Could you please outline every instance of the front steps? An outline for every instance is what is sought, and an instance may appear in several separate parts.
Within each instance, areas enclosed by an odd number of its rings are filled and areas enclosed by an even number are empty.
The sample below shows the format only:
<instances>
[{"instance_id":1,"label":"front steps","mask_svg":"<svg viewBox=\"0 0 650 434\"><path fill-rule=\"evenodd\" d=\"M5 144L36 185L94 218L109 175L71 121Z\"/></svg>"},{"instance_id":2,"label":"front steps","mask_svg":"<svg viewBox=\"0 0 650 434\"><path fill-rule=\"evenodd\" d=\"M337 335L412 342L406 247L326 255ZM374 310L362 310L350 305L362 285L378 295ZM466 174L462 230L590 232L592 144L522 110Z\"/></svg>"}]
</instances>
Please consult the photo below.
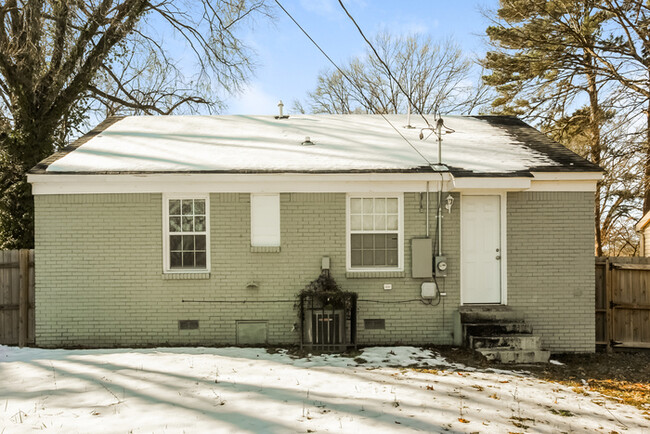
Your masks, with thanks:
<instances>
[{"instance_id":1,"label":"front steps","mask_svg":"<svg viewBox=\"0 0 650 434\"><path fill-rule=\"evenodd\" d=\"M523 316L505 306L495 305L477 305L473 306L461 306L459 310L463 332L464 344L482 354L489 361L504 363L547 363L551 352L542 350L540 337L533 334L532 326L526 323Z\"/></svg>"}]
</instances>

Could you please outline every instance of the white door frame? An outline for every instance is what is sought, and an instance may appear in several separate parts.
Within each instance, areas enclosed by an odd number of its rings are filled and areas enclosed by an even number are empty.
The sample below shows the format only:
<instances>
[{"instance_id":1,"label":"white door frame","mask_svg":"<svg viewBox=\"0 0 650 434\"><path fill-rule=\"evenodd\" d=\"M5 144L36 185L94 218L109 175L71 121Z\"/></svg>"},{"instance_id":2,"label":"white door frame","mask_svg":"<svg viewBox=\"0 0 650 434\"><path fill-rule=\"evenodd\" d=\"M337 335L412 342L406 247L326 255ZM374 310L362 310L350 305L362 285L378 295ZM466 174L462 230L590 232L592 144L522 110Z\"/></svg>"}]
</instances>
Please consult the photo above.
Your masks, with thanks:
<instances>
[{"instance_id":1,"label":"white door frame","mask_svg":"<svg viewBox=\"0 0 650 434\"><path fill-rule=\"evenodd\" d=\"M501 291L501 305L507 305L507 219L507 192L502 191L492 192L474 192L460 193L460 206L463 207L463 196L500 196L500 241L501 245L500 249L501 257L500 263ZM463 261L462 241L463 233L463 226L462 209L460 215L460 266L460 304L464 306L463 273L462 267Z\"/></svg>"}]
</instances>

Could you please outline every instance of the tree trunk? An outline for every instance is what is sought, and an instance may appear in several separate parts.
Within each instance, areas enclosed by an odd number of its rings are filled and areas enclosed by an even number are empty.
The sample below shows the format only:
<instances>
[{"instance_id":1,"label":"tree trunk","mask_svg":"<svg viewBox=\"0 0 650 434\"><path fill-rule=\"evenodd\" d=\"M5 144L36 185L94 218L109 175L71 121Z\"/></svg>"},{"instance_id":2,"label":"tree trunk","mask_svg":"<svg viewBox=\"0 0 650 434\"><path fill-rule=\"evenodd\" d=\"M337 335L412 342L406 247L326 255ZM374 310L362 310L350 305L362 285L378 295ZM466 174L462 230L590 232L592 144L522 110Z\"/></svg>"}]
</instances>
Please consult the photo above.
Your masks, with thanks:
<instances>
[{"instance_id":1,"label":"tree trunk","mask_svg":"<svg viewBox=\"0 0 650 434\"><path fill-rule=\"evenodd\" d=\"M590 156L593 163L600 165L602 157L602 149L600 129L601 125L600 107L598 97L598 89L596 79L596 75L593 69L588 69L586 73L588 85L587 90L588 90L590 105L590 117L589 121L590 131ZM598 181L595 194L595 207L594 211L595 221L595 252L596 256L603 256L603 238L601 222L602 215L601 202L601 183ZM586 53L584 62L588 65L592 65L593 61L592 57Z\"/></svg>"},{"instance_id":2,"label":"tree trunk","mask_svg":"<svg viewBox=\"0 0 650 434\"><path fill-rule=\"evenodd\" d=\"M646 137L644 149L644 161L643 198L643 214L644 214L650 211L650 100L649 98L646 114Z\"/></svg>"}]
</instances>

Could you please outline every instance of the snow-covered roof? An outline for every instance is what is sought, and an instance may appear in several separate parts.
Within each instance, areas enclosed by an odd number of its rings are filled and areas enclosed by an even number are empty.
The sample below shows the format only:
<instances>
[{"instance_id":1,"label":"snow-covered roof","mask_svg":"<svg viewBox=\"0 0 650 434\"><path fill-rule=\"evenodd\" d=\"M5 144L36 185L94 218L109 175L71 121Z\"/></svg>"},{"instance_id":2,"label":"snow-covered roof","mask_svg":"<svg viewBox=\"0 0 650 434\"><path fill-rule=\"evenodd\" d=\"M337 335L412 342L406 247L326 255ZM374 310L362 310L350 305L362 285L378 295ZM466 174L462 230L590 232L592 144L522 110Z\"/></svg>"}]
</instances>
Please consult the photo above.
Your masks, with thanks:
<instances>
[{"instance_id":1,"label":"snow-covered roof","mask_svg":"<svg viewBox=\"0 0 650 434\"><path fill-rule=\"evenodd\" d=\"M422 118L414 116L410 120L413 128L405 128L407 121L406 115L387 115L399 133L379 115L292 115L286 119L277 119L273 116L234 115L230 116L134 116L109 119L64 151L44 160L31 173L139 173L182 172L394 172L431 171L431 164L437 164L437 140L430 130L424 130L425 141L418 136L426 124ZM488 175L520 173L532 170L555 171L596 171L600 170L516 118L494 116L444 116L445 126L455 131L443 136L442 162L453 172L468 175ZM308 136L313 145L302 145Z\"/></svg>"}]
</instances>

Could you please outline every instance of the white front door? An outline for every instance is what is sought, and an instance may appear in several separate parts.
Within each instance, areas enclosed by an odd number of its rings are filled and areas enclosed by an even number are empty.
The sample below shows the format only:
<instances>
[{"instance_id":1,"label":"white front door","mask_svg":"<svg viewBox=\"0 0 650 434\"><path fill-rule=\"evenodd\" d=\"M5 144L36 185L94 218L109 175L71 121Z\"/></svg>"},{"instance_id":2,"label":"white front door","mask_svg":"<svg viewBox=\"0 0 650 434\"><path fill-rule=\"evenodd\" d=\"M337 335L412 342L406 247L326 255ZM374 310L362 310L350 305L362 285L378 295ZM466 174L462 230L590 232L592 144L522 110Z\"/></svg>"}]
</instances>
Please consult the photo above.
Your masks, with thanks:
<instances>
[{"instance_id":1,"label":"white front door","mask_svg":"<svg viewBox=\"0 0 650 434\"><path fill-rule=\"evenodd\" d=\"M501 303L501 257L502 253L501 242L501 197L497 195L483 195L479 196L463 195L461 203L461 270L462 300L463 304L474 304L478 303L493 304Z\"/></svg>"}]
</instances>

